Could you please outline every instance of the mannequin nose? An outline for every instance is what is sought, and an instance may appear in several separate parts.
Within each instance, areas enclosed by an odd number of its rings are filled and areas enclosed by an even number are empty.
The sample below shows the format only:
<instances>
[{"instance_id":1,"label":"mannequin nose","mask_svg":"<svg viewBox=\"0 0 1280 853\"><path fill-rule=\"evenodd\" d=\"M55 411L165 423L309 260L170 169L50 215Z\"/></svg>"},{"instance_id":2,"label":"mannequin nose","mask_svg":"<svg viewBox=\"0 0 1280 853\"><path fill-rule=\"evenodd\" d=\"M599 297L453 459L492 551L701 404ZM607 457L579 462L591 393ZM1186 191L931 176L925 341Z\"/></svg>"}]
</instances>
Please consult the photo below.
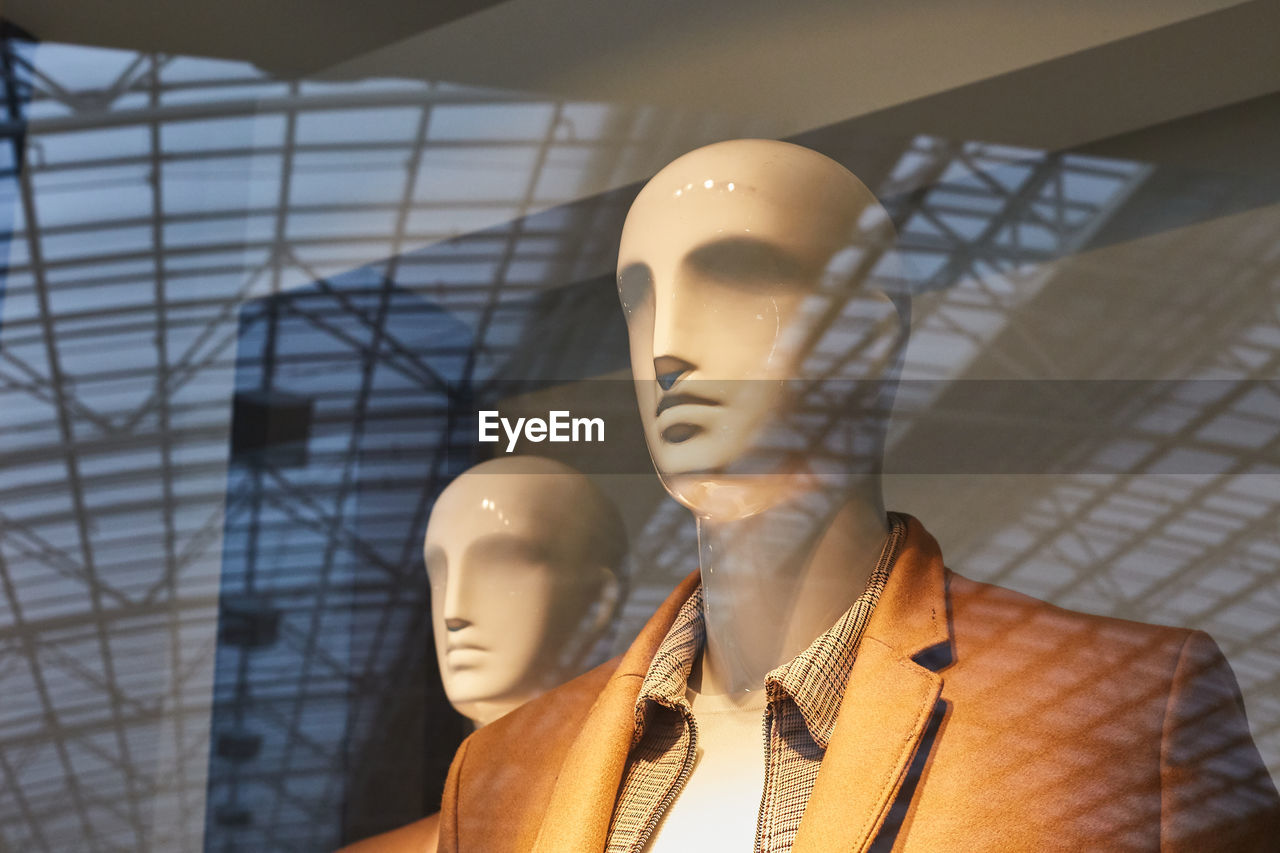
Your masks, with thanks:
<instances>
[{"instance_id":1,"label":"mannequin nose","mask_svg":"<svg viewBox=\"0 0 1280 853\"><path fill-rule=\"evenodd\" d=\"M670 390L678 380L693 370L694 365L683 359L673 356L664 356L655 357L654 363L656 378L659 385L664 392Z\"/></svg>"},{"instance_id":2,"label":"mannequin nose","mask_svg":"<svg viewBox=\"0 0 1280 853\"><path fill-rule=\"evenodd\" d=\"M649 351L652 355L656 378L662 390L667 391L683 377L696 369L701 359L701 341L705 336L706 312L689 289L673 279L668 281L659 277L655 282L653 321Z\"/></svg>"},{"instance_id":3,"label":"mannequin nose","mask_svg":"<svg viewBox=\"0 0 1280 853\"><path fill-rule=\"evenodd\" d=\"M441 615L444 619L446 627L449 631L457 631L472 624L469 615L467 603L468 596L464 581L463 572L452 572L444 587L443 594L444 598Z\"/></svg>"}]
</instances>

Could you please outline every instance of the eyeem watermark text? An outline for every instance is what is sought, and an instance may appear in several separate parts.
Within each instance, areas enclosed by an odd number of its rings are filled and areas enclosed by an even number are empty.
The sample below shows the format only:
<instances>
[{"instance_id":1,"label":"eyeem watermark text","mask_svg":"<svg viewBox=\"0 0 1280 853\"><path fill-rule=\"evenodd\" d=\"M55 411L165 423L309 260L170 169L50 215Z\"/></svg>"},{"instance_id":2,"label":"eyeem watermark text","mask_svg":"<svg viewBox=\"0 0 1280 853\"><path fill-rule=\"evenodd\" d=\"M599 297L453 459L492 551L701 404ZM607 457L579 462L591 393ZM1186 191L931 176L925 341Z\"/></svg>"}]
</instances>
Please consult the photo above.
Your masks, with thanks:
<instances>
[{"instance_id":1,"label":"eyeem watermark text","mask_svg":"<svg viewBox=\"0 0 1280 853\"><path fill-rule=\"evenodd\" d=\"M521 436L531 442L549 441L555 443L580 442L604 442L604 418L575 418L566 410L549 410L547 418L518 418L513 421L501 416L497 410L480 410L479 414L478 441L484 443L500 442L499 427L507 439L506 453L513 452Z\"/></svg>"}]
</instances>

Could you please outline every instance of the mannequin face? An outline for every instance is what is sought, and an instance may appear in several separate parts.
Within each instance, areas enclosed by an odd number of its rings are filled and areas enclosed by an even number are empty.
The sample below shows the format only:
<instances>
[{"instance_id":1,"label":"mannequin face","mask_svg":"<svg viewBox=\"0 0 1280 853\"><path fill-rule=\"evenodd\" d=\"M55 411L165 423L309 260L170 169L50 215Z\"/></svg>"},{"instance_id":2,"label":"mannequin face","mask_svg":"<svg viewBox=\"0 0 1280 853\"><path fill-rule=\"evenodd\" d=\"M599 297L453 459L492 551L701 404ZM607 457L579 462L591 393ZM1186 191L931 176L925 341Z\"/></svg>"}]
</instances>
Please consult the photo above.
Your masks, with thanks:
<instances>
[{"instance_id":1,"label":"mannequin face","mask_svg":"<svg viewBox=\"0 0 1280 853\"><path fill-rule=\"evenodd\" d=\"M424 545L424 556L432 591L432 616L438 660L446 693L457 710L483 725L553 686L564 665L561 654L584 626L594 605L599 605L612 576L607 568L593 564L583 525L595 512L583 502L600 498L584 489L582 475L513 468L526 463L500 459L463 474L440 496L432 512Z\"/></svg>"},{"instance_id":2,"label":"mannequin face","mask_svg":"<svg viewBox=\"0 0 1280 853\"><path fill-rule=\"evenodd\" d=\"M823 323L833 307L847 316L860 316L869 330L894 311L886 296L860 289L850 281L861 251L856 242L861 222L881 210L869 190L835 162L799 146L763 140L742 140L709 146L681 157L654 177L639 194L624 225L619 251L618 288L628 325L632 366L647 443L659 474L674 497L700 514L748 515L770 504L791 487L787 446L806 440L789 383L819 375L806 361L822 345ZM852 348L862 332L845 330Z\"/></svg>"}]
</instances>

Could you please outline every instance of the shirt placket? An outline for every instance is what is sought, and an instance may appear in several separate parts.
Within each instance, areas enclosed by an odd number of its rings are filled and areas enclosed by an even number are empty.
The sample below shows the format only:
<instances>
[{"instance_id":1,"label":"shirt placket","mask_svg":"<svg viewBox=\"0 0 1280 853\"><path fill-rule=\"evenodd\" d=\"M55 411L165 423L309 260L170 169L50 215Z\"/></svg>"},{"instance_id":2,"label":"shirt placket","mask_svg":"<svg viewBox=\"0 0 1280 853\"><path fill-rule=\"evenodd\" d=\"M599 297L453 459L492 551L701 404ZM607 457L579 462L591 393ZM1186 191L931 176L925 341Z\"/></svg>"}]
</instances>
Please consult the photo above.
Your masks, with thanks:
<instances>
[{"instance_id":1,"label":"shirt placket","mask_svg":"<svg viewBox=\"0 0 1280 853\"><path fill-rule=\"evenodd\" d=\"M772 847L770 840L773 830L775 813L777 764L779 752L776 748L777 730L777 712L775 702L770 700L763 715L762 729L765 766L765 779L758 813L757 830L753 847L753 853L767 853Z\"/></svg>"},{"instance_id":2,"label":"shirt placket","mask_svg":"<svg viewBox=\"0 0 1280 853\"><path fill-rule=\"evenodd\" d=\"M667 810L683 788L693 768L696 755L697 731L696 719L687 703L679 702L672 702L660 697L652 697L655 703L679 713L681 717L683 730L679 746L683 748L679 768L666 787L664 792L650 812L642 830L628 849L632 853L641 853Z\"/></svg>"}]
</instances>

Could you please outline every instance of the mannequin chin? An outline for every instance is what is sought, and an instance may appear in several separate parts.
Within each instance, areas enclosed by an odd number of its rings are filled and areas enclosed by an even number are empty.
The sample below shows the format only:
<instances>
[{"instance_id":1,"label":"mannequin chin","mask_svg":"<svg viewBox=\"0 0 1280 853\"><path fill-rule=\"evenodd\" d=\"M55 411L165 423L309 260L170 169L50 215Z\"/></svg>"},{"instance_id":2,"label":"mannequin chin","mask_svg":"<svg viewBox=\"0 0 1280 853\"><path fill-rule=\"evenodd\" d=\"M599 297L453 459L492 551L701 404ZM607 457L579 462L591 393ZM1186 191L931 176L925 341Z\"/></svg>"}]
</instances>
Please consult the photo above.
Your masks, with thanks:
<instances>
[{"instance_id":1,"label":"mannequin chin","mask_svg":"<svg viewBox=\"0 0 1280 853\"><path fill-rule=\"evenodd\" d=\"M428 526L423 551L432 590L432 619L441 676L450 704L480 727L579 673L620 605L621 587L617 569L625 549L625 535L612 503L583 475L556 461L515 455L480 464L458 477L437 499Z\"/></svg>"},{"instance_id":2,"label":"mannequin chin","mask_svg":"<svg viewBox=\"0 0 1280 853\"><path fill-rule=\"evenodd\" d=\"M670 495L700 518L727 521L746 519L779 505L803 492L806 480L784 470L773 474L739 474L700 472L667 475L663 481Z\"/></svg>"}]
</instances>

